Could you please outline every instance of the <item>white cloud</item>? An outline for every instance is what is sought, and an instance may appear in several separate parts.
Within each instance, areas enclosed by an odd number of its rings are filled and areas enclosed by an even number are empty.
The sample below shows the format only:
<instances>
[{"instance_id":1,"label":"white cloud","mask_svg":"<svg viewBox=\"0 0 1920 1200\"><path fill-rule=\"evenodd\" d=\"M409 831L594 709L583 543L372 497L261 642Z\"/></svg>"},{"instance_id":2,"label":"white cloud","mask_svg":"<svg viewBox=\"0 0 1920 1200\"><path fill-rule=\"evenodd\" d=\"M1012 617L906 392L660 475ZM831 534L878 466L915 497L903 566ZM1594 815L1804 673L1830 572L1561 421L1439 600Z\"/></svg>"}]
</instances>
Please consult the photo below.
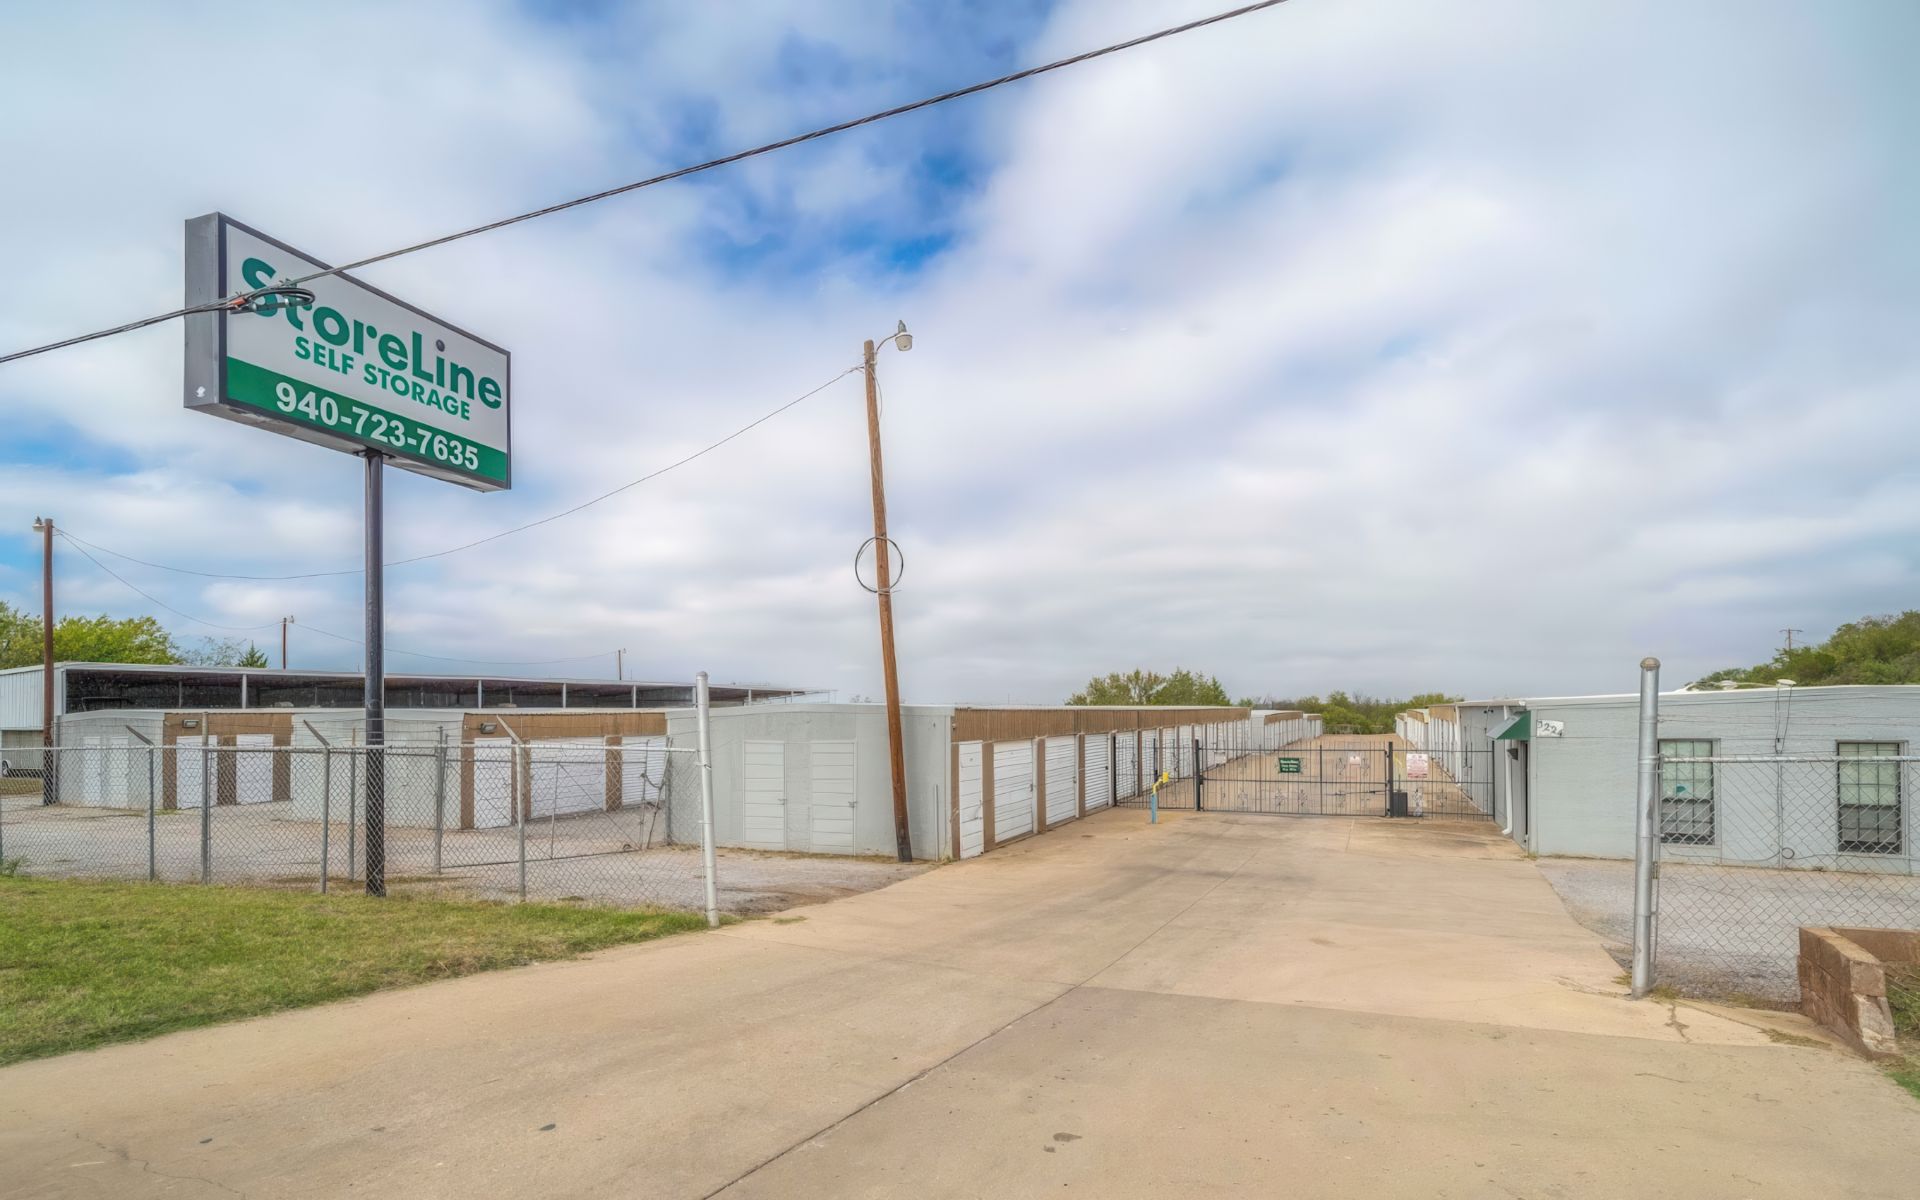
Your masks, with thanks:
<instances>
[{"instance_id":1,"label":"white cloud","mask_svg":"<svg viewBox=\"0 0 1920 1200\"><path fill-rule=\"evenodd\" d=\"M543 514L676 459L831 376L904 315L920 344L883 357L892 517L910 572L899 594L904 686L915 699L1056 700L1096 670L1179 663L1218 673L1234 692L1361 689L1570 692L1621 687L1649 650L1681 675L1763 657L1779 625L1815 628L1913 602L1915 309L1914 157L1895 115L1914 95L1886 46L1912 18L1873 6L1302 3L1039 80L954 109L374 268L369 277L514 348L516 491L489 497L402 477L389 490L393 552L426 553ZM180 219L219 206L323 255L346 258L1005 69L986 22L921 28L825 4L631 11L608 29L535 21L516 9L207 10L207 20L52 12L0 50L0 104L33 117L0 127L0 150L30 185L0 192L10 283L0 341L20 344L176 302ZM871 602L849 560L869 528L859 385L851 378L707 458L570 519L391 576L392 643L438 653L535 660L626 646L632 668L878 691ZM258 574L357 566L357 463L180 410L177 329L163 328L0 370L0 400L34 441L0 481L8 512L52 511L81 535L141 557ZM317 627L357 634L357 579L226 584L113 565L180 608L237 625L293 612ZM1212 9L1211 3L1063 4L1013 58L1033 62ZM62 585L74 605L141 611L144 604L69 554ZM952 232L926 270L875 272L870 241ZM930 193L917 157L943 151L972 164L962 187ZM319 36L379 13L386 33L354 54ZM296 632L296 653L349 662L352 649ZM0 581L33 605L30 571ZM197 53L211 76L170 66Z\"/></svg>"}]
</instances>

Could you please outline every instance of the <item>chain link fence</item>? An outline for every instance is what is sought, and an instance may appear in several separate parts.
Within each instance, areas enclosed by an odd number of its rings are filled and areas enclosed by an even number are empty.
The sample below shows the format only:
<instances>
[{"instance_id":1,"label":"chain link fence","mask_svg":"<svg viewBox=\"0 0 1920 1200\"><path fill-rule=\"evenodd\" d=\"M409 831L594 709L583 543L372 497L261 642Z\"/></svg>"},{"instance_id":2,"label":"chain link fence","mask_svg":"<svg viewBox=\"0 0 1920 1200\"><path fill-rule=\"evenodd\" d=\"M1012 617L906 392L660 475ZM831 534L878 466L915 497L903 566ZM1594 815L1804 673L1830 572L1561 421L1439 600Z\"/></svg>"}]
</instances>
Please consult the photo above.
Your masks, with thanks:
<instances>
[{"instance_id":1,"label":"chain link fence","mask_svg":"<svg viewBox=\"0 0 1920 1200\"><path fill-rule=\"evenodd\" d=\"M1776 1001L1797 1000L1798 929L1804 925L1920 930L1920 880L1913 848L1916 785L1920 787L1920 758L1898 755L1894 744L1842 744L1835 755L1737 756L1662 753L1659 759L1658 843L1653 958L1658 982L1690 992Z\"/></svg>"},{"instance_id":2,"label":"chain link fence","mask_svg":"<svg viewBox=\"0 0 1920 1200\"><path fill-rule=\"evenodd\" d=\"M364 888L368 862L367 783L370 768L384 778L383 876L388 889L509 900L563 900L694 910L705 908L709 876L702 851L701 765L696 747L663 737L525 741L510 737L455 740L438 730L378 748L339 744L311 725L297 744L278 745L268 736L159 740L129 726L126 736L47 751L38 775L0 781L0 862L7 871L31 876L192 882L326 891Z\"/></svg>"}]
</instances>

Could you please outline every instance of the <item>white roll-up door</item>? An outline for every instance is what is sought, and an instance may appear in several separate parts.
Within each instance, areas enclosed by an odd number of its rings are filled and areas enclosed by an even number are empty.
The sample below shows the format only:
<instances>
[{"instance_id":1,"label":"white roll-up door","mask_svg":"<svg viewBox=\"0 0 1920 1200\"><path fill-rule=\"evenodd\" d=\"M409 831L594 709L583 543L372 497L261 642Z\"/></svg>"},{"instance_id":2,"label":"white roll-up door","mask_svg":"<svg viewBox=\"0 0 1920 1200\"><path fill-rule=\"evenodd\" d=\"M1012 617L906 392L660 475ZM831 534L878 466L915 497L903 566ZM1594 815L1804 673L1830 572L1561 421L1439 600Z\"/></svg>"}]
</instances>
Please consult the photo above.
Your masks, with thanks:
<instances>
[{"instance_id":1,"label":"white roll-up door","mask_svg":"<svg viewBox=\"0 0 1920 1200\"><path fill-rule=\"evenodd\" d=\"M811 850L817 853L850 854L854 851L855 765L855 743L851 741L824 741L811 743L811 786L810 790Z\"/></svg>"},{"instance_id":2,"label":"white roll-up door","mask_svg":"<svg viewBox=\"0 0 1920 1200\"><path fill-rule=\"evenodd\" d=\"M1035 804L1032 742L997 743L994 747L994 841L998 844L1032 833L1035 827Z\"/></svg>"},{"instance_id":3,"label":"white roll-up door","mask_svg":"<svg viewBox=\"0 0 1920 1200\"><path fill-rule=\"evenodd\" d=\"M1085 735L1085 784L1086 806L1089 811L1110 805L1112 797L1111 754L1112 734Z\"/></svg>"},{"instance_id":4,"label":"white roll-up door","mask_svg":"<svg viewBox=\"0 0 1920 1200\"><path fill-rule=\"evenodd\" d=\"M960 858L966 858L980 855L984 849L983 748L981 742L965 742L958 746L959 784L958 793L960 824Z\"/></svg>"},{"instance_id":5,"label":"white roll-up door","mask_svg":"<svg viewBox=\"0 0 1920 1200\"><path fill-rule=\"evenodd\" d=\"M606 799L606 748L603 741L529 742L528 784L532 819L537 819L604 810Z\"/></svg>"},{"instance_id":6,"label":"white roll-up door","mask_svg":"<svg viewBox=\"0 0 1920 1200\"><path fill-rule=\"evenodd\" d=\"M1138 792L1143 793L1147 792L1158 778L1160 763L1158 744L1159 738L1157 730L1143 730L1140 734L1140 774Z\"/></svg>"},{"instance_id":7,"label":"white roll-up door","mask_svg":"<svg viewBox=\"0 0 1920 1200\"><path fill-rule=\"evenodd\" d=\"M743 750L743 806L742 843L748 847L775 850L786 850L786 796L784 743L777 741L746 741Z\"/></svg>"},{"instance_id":8,"label":"white roll-up door","mask_svg":"<svg viewBox=\"0 0 1920 1200\"><path fill-rule=\"evenodd\" d=\"M663 736L629 736L623 738L620 746L622 807L660 802L666 795L668 763L667 739Z\"/></svg>"},{"instance_id":9,"label":"white roll-up door","mask_svg":"<svg viewBox=\"0 0 1920 1200\"><path fill-rule=\"evenodd\" d=\"M272 802L273 798L274 737L270 734L244 734L235 736L234 765L235 802L242 805Z\"/></svg>"},{"instance_id":10,"label":"white roll-up door","mask_svg":"<svg viewBox=\"0 0 1920 1200\"><path fill-rule=\"evenodd\" d=\"M1076 739L1072 737L1053 737L1044 740L1046 769L1044 782L1046 822L1049 826L1075 819L1079 816L1077 754Z\"/></svg>"},{"instance_id":11,"label":"white roll-up door","mask_svg":"<svg viewBox=\"0 0 1920 1200\"><path fill-rule=\"evenodd\" d=\"M176 740L173 750L175 777L175 805L181 809L202 807L208 741L205 734L194 737L181 737Z\"/></svg>"},{"instance_id":12,"label":"white roll-up door","mask_svg":"<svg viewBox=\"0 0 1920 1200\"><path fill-rule=\"evenodd\" d=\"M474 738L472 745L473 769L473 818L476 829L514 825L516 797L513 739L504 737ZM334 774L337 784L341 772L336 762ZM335 812L340 812L340 806L336 803Z\"/></svg>"}]
</instances>

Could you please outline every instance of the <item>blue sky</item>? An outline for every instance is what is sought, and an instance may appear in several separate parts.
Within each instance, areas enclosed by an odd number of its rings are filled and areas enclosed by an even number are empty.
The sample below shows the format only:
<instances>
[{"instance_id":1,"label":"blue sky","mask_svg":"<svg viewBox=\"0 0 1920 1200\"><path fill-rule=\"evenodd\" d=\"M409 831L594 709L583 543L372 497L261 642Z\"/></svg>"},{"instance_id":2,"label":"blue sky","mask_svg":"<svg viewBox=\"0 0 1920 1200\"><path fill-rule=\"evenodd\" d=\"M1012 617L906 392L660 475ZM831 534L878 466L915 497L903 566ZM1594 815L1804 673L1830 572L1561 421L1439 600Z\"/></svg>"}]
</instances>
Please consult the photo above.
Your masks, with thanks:
<instances>
[{"instance_id":1,"label":"blue sky","mask_svg":"<svg viewBox=\"0 0 1920 1200\"><path fill-rule=\"evenodd\" d=\"M1629 688L1640 655L1658 653L1680 677L1765 658L1786 624L1820 637L1839 622L1916 603L1919 249L1911 83L1896 54L1920 32L1915 8L1892 2L1551 6L1516 1L1296 0L1278 10L925 113L370 269L366 278L514 350L516 489L487 497L404 475L391 483L388 538L396 554L428 553L567 506L678 458L834 376L904 317L919 344L883 357L892 525L910 560L899 598L904 689L921 701L1056 701L1095 671L1185 665L1218 674L1235 694L1336 689L1559 693ZM321 10L66 4L16 19L0 58L0 145L16 185L0 190L0 345L22 346L178 304L182 220L217 208L315 253L342 261L1213 12L1211 0L875 5L811 3L334 6ZM851 377L714 455L569 520L389 576L393 646L477 661L585 658L568 672L609 675L616 646L644 677L719 676L878 691L871 603L848 569L868 524L860 387ZM354 566L359 550L355 460L181 410L179 329L165 327L0 369L0 599L37 610L36 512L124 554L207 571L271 576ZM357 634L357 579L214 581L104 559L166 604L226 627L297 615L296 663L351 667L358 652L305 628ZM58 566L66 610L132 615L152 607L66 548ZM165 617L183 638L222 632Z\"/></svg>"}]
</instances>

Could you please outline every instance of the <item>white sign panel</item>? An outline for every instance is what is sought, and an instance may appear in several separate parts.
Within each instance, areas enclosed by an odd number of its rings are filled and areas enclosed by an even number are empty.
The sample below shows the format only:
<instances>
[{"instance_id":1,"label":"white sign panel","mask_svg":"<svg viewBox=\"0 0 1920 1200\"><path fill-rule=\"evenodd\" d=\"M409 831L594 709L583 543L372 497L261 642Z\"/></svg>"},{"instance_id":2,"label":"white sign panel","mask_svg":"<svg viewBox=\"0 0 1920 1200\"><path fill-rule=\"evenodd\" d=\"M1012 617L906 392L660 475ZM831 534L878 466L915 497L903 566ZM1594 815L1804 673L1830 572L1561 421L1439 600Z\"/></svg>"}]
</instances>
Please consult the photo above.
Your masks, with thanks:
<instances>
[{"instance_id":1,"label":"white sign panel","mask_svg":"<svg viewBox=\"0 0 1920 1200\"><path fill-rule=\"evenodd\" d=\"M349 452L379 449L398 466L485 491L510 487L510 357L508 352L348 276L326 276L302 285L315 293L313 305L258 314L204 314L187 317L186 406ZM202 304L325 269L325 264L218 213L187 222L187 303Z\"/></svg>"},{"instance_id":2,"label":"white sign panel","mask_svg":"<svg viewBox=\"0 0 1920 1200\"><path fill-rule=\"evenodd\" d=\"M1553 720L1539 720L1534 723L1533 733L1536 738L1558 738L1564 735L1565 722Z\"/></svg>"},{"instance_id":3,"label":"white sign panel","mask_svg":"<svg viewBox=\"0 0 1920 1200\"><path fill-rule=\"evenodd\" d=\"M1429 757L1426 753L1408 752L1405 761L1407 778L1412 779L1427 779L1429 772Z\"/></svg>"}]
</instances>

